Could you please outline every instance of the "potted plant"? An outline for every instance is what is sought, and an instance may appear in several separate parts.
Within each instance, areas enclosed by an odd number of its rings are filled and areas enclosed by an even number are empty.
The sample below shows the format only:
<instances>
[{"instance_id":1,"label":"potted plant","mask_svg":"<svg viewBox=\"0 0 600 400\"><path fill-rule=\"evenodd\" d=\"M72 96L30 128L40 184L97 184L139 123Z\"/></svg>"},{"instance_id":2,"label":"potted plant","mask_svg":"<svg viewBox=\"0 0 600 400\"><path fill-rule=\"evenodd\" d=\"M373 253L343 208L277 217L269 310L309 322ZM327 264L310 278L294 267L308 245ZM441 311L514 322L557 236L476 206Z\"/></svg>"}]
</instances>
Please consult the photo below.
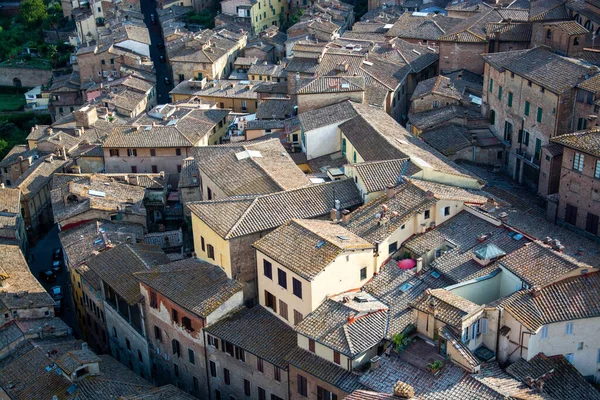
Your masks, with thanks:
<instances>
[{"instance_id":1,"label":"potted plant","mask_svg":"<svg viewBox=\"0 0 600 400\"><path fill-rule=\"evenodd\" d=\"M439 360L435 360L427 365L427 369L432 373L435 375L437 375L437 374L443 366L443 362Z\"/></svg>"}]
</instances>

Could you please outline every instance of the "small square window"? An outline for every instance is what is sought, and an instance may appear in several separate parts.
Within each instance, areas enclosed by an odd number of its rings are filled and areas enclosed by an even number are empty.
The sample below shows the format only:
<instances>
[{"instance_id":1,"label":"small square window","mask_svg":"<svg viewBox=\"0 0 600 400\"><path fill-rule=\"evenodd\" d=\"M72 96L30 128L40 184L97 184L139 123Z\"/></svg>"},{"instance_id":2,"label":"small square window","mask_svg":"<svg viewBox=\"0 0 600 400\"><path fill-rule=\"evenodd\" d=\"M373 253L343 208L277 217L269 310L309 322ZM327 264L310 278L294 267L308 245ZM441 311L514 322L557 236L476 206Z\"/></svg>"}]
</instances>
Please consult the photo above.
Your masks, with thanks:
<instances>
[{"instance_id":1,"label":"small square window","mask_svg":"<svg viewBox=\"0 0 600 400\"><path fill-rule=\"evenodd\" d=\"M360 271L360 279L361 281L366 279L367 277L367 267L362 267Z\"/></svg>"},{"instance_id":2,"label":"small square window","mask_svg":"<svg viewBox=\"0 0 600 400\"><path fill-rule=\"evenodd\" d=\"M424 213L424 219L429 219L430 217L430 210L425 210Z\"/></svg>"},{"instance_id":3,"label":"small square window","mask_svg":"<svg viewBox=\"0 0 600 400\"><path fill-rule=\"evenodd\" d=\"M443 211L443 215L445 216L449 216L451 212L451 207L449 206L445 206L447 207L444 207Z\"/></svg>"}]
</instances>

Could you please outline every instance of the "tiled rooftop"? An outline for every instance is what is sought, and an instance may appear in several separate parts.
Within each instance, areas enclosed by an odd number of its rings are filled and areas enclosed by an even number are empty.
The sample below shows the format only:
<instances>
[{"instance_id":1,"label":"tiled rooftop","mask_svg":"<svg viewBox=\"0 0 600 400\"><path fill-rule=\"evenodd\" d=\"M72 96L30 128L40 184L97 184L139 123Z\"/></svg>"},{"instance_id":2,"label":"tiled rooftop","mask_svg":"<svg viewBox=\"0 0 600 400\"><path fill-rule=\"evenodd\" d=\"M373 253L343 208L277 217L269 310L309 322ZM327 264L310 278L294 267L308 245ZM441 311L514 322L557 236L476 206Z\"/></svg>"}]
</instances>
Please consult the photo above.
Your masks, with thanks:
<instances>
[{"instance_id":1,"label":"tiled rooftop","mask_svg":"<svg viewBox=\"0 0 600 400\"><path fill-rule=\"evenodd\" d=\"M129 304L132 305L139 301L142 297L140 292L139 281L134 277L134 273L148 271L154 266L167 264L171 261L162 250L157 246L142 244L132 244L124 243L113 248L102 252L86 261L86 265L104 281L120 296Z\"/></svg>"},{"instance_id":2,"label":"tiled rooftop","mask_svg":"<svg viewBox=\"0 0 600 400\"><path fill-rule=\"evenodd\" d=\"M280 368L286 368L287 364L286 355L296 347L297 341L297 336L293 329L271 312L259 305L249 309L245 308L222 319L205 329L209 335L213 335L229 342Z\"/></svg>"},{"instance_id":3,"label":"tiled rooftop","mask_svg":"<svg viewBox=\"0 0 600 400\"><path fill-rule=\"evenodd\" d=\"M533 82L555 93L560 94L575 87L580 83L586 79L586 75L590 74L590 66L575 59L563 57L549 51L542 47L537 47L532 49L503 52L483 55L484 60L493 67L501 72L507 70Z\"/></svg>"},{"instance_id":4,"label":"tiled rooftop","mask_svg":"<svg viewBox=\"0 0 600 400\"><path fill-rule=\"evenodd\" d=\"M347 179L340 181L311 185L306 187L262 196L199 202L192 202L186 204L193 213L224 239L228 239L273 229L293 218L313 218L329 214L330 210L335 206L335 200L339 200L341 208L351 208L360 204L362 200L360 193L352 181Z\"/></svg>"},{"instance_id":5,"label":"tiled rooftop","mask_svg":"<svg viewBox=\"0 0 600 400\"><path fill-rule=\"evenodd\" d=\"M433 312L436 318L448 325L462 332L462 319L467 316L480 310L482 307L445 289L428 289L411 304L413 308L428 314Z\"/></svg>"},{"instance_id":6,"label":"tiled rooftop","mask_svg":"<svg viewBox=\"0 0 600 400\"><path fill-rule=\"evenodd\" d=\"M325 220L309 220L293 219L255 242L253 246L266 255L308 280L312 280L339 256L349 251L365 251L373 248L372 244L357 236L339 224Z\"/></svg>"},{"instance_id":7,"label":"tiled rooftop","mask_svg":"<svg viewBox=\"0 0 600 400\"><path fill-rule=\"evenodd\" d=\"M218 266L194 259L185 259L156 267L149 270L134 273L135 277L143 283L172 301L192 312L205 318L234 295L242 290L242 284L228 278L224 271Z\"/></svg>"},{"instance_id":8,"label":"tiled rooftop","mask_svg":"<svg viewBox=\"0 0 600 400\"><path fill-rule=\"evenodd\" d=\"M253 143L238 145L216 146L209 146L196 148L196 164L199 170L208 176L211 181L228 196L269 194L283 190L290 190L310 185L310 181L291 159L277 138Z\"/></svg>"},{"instance_id":9,"label":"tiled rooftop","mask_svg":"<svg viewBox=\"0 0 600 400\"><path fill-rule=\"evenodd\" d=\"M13 310L47 307L50 309L54 307L54 301L38 281L32 274L26 261L19 247L11 245L0 245L0 274L0 280L4 281L0 295L0 309Z\"/></svg>"},{"instance_id":10,"label":"tiled rooftop","mask_svg":"<svg viewBox=\"0 0 600 400\"><path fill-rule=\"evenodd\" d=\"M296 332L349 357L353 358L366 351L375 347L385 338L387 327L387 306L373 298L366 307L361 303L352 301L350 296L350 300L341 299L337 300L327 299L320 306L305 317L296 327ZM348 296L358 295L361 293L351 292ZM366 293L360 295L371 297ZM354 303L359 306L355 308ZM353 319L349 320L352 314Z\"/></svg>"},{"instance_id":11,"label":"tiled rooftop","mask_svg":"<svg viewBox=\"0 0 600 400\"><path fill-rule=\"evenodd\" d=\"M500 302L500 306L529 329L535 332L544 325L558 322L597 317L600 315L600 273L594 272L587 275L577 276L554 283L540 289L538 293L534 291L538 289L522 290L514 293Z\"/></svg>"},{"instance_id":12,"label":"tiled rooftop","mask_svg":"<svg viewBox=\"0 0 600 400\"><path fill-rule=\"evenodd\" d=\"M548 357L541 353L528 360L520 358L506 369L507 373L516 379L523 382L528 378L534 379L534 385L538 379L543 380L543 391L540 395L548 396L553 399L571 400L586 399L600 399L600 394L593 386L589 384L581 374L576 370L574 366L561 355Z\"/></svg>"}]
</instances>

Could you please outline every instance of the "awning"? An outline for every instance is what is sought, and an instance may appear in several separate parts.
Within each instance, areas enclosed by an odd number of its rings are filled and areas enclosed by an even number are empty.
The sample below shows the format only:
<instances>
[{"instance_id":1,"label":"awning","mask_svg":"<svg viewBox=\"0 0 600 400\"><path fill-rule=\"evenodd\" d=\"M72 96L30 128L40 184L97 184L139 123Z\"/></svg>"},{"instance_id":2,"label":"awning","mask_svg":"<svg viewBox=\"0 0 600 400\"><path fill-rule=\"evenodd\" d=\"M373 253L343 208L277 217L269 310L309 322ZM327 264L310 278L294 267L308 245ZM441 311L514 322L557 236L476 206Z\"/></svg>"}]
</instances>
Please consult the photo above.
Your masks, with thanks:
<instances>
[{"instance_id":1,"label":"awning","mask_svg":"<svg viewBox=\"0 0 600 400\"><path fill-rule=\"evenodd\" d=\"M398 266L400 269L404 269L406 270L414 268L416 264L416 261L412 259L405 259L398 261Z\"/></svg>"}]
</instances>

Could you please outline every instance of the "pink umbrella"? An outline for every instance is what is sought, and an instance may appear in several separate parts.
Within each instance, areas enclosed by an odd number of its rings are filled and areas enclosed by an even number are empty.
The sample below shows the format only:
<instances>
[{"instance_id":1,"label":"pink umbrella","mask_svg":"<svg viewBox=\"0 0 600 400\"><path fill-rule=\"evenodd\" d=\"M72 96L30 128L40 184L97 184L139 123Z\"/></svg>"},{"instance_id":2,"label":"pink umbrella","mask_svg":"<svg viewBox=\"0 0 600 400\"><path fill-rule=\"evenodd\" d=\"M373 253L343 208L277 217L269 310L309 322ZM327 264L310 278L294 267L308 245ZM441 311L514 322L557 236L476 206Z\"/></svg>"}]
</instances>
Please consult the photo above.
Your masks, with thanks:
<instances>
[{"instance_id":1,"label":"pink umbrella","mask_svg":"<svg viewBox=\"0 0 600 400\"><path fill-rule=\"evenodd\" d=\"M398 262L398 267L401 269L411 269L415 267L416 263L416 261L412 259L404 259L399 261Z\"/></svg>"}]
</instances>

